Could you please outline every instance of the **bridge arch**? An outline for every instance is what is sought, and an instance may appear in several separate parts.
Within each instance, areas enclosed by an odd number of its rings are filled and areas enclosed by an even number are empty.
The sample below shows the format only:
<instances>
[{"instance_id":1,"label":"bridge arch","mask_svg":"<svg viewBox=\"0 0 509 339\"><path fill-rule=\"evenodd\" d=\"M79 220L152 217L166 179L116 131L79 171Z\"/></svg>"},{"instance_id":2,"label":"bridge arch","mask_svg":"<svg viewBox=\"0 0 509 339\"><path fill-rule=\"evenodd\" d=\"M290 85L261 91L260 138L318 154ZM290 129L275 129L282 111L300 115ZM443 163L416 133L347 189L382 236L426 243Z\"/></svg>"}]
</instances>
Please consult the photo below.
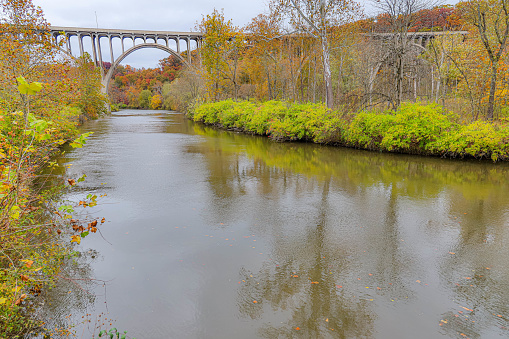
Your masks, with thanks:
<instances>
[{"instance_id":1,"label":"bridge arch","mask_svg":"<svg viewBox=\"0 0 509 339\"><path fill-rule=\"evenodd\" d=\"M104 77L102 81L103 87L103 91L106 95L108 93L108 89L115 70L126 57L136 51L141 49L148 48L154 48L159 49L165 51L174 56L182 62L187 68L192 68L192 65L182 57L182 56L172 49L166 46L160 44L154 43L144 43L132 47L124 52L117 58L108 71Z\"/></svg>"}]
</instances>

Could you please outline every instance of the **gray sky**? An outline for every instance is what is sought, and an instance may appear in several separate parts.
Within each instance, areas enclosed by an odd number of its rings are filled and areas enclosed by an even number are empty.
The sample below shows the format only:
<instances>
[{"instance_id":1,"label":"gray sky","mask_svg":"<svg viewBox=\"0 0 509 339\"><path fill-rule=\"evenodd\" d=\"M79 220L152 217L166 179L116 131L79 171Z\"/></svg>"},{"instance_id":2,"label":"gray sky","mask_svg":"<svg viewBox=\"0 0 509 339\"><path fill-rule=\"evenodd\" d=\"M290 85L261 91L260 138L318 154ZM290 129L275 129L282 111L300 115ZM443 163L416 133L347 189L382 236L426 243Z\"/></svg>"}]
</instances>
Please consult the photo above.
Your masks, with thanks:
<instances>
[{"instance_id":1,"label":"gray sky","mask_svg":"<svg viewBox=\"0 0 509 339\"><path fill-rule=\"evenodd\" d=\"M188 31L195 28L196 22L201 20L203 14L211 13L215 9L223 9L226 19L232 19L235 25L242 26L249 22L255 16L265 11L265 0L234 1L230 0L134 0L33 0L34 4L41 7L44 11L46 19L53 25L58 26L83 27L94 27L98 24L99 28L135 29L177 31ZM159 60L168 56L166 52L153 49L146 49L135 52L123 60L123 64L129 64L135 67L156 67ZM119 46L114 46L115 57L118 57ZM103 46L104 55L109 55L109 50Z\"/></svg>"},{"instance_id":2,"label":"gray sky","mask_svg":"<svg viewBox=\"0 0 509 339\"><path fill-rule=\"evenodd\" d=\"M244 26L254 17L266 11L267 0L140 0L33 0L34 4L41 7L44 11L46 19L53 25L58 26L81 27L91 28L96 27L105 28L180 31L188 31L195 28L196 22L201 20L202 15L211 13L215 7L219 10L224 9L225 18L232 19L234 24L238 26ZM138 68L143 67L156 67L159 60L169 56L166 52L153 49L144 49L135 52L121 62ZM114 39L114 53L117 58L121 49L118 39ZM109 56L109 50L104 42L102 50L104 55ZM369 7L370 0L358 0L364 7ZM91 44L84 40L86 52L91 52ZM71 41L74 52L78 49L77 41ZM445 0L444 3L455 3L459 0ZM104 58L105 62L110 58Z\"/></svg>"}]
</instances>

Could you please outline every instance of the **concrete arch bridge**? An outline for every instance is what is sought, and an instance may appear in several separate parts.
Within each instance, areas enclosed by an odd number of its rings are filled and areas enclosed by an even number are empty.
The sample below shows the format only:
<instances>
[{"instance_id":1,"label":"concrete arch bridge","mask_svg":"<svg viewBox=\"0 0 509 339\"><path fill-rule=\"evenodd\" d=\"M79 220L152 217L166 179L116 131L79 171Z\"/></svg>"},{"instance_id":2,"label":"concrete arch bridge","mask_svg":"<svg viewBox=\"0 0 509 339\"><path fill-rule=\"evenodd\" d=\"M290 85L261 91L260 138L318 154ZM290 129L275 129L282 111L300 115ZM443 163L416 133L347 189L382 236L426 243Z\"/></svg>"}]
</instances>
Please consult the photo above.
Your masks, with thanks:
<instances>
[{"instance_id":1,"label":"concrete arch bridge","mask_svg":"<svg viewBox=\"0 0 509 339\"><path fill-rule=\"evenodd\" d=\"M101 68L103 92L106 93L115 70L126 57L140 49L153 48L165 51L174 56L187 66L192 68L192 42L195 42L195 48L200 49L204 33L198 32L149 31L141 30L128 30L89 28L66 27L50 26L50 32L54 40L57 42L66 37L65 52L75 59L71 45L73 40L77 38L79 49L79 56L83 56L85 52L85 40L88 40L91 45L91 56L96 66ZM109 58L111 61L111 66L107 71L104 67L103 51L101 47L101 42L106 42L109 47ZM118 38L120 42L121 51L115 52L113 40ZM133 41L128 47L125 43L126 39ZM186 52L186 58L182 55ZM176 48L172 48L174 44Z\"/></svg>"}]
</instances>

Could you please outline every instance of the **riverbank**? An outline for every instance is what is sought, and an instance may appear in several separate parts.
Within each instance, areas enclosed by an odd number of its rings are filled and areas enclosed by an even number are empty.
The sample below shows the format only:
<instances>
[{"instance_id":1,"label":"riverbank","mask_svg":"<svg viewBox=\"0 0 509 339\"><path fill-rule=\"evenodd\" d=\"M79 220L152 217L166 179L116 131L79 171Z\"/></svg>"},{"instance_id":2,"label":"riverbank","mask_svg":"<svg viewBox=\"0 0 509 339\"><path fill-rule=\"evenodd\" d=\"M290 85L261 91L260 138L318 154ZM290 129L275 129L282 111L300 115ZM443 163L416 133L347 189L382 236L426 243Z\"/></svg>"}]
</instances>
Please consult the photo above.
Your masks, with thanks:
<instances>
[{"instance_id":1,"label":"riverbank","mask_svg":"<svg viewBox=\"0 0 509 339\"><path fill-rule=\"evenodd\" d=\"M375 151L458 158L490 159L495 162L509 160L509 127L508 123L478 121L468 124L461 123L458 116L444 111L442 107L434 104L405 103L398 112L390 111L381 112L373 111L363 111L357 114L345 114L327 109L323 104L296 104L278 101L259 102L226 100L214 103L206 103L198 106L188 116L193 120L224 128L265 136L277 141L308 141L316 143L350 147Z\"/></svg>"},{"instance_id":2,"label":"riverbank","mask_svg":"<svg viewBox=\"0 0 509 339\"><path fill-rule=\"evenodd\" d=\"M0 338L21 338L45 331L43 318L37 314L40 307L44 302L42 295L59 282L63 265L70 257L73 247L70 240L76 221L72 219L73 206L61 206L60 197L67 187L73 186L82 179L64 181L62 175L66 170L51 159L64 152L64 144L70 143L71 148L81 147L86 141L87 134L80 135L77 127L80 110L67 107L47 118L40 118L30 113L26 106L24 111L6 112L0 109ZM37 82L25 86L37 86Z\"/></svg>"}]
</instances>

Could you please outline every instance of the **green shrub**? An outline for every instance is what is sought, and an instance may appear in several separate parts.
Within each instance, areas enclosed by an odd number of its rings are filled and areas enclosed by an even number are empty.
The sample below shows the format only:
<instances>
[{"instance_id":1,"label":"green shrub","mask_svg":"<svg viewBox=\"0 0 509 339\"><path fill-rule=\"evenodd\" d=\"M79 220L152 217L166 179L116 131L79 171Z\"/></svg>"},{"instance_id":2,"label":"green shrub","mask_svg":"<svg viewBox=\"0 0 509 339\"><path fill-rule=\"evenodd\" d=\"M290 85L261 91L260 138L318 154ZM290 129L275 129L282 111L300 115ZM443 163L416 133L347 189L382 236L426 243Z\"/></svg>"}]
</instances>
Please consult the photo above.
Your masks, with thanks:
<instances>
[{"instance_id":1,"label":"green shrub","mask_svg":"<svg viewBox=\"0 0 509 339\"><path fill-rule=\"evenodd\" d=\"M458 156L462 157L469 156L477 158L489 158L494 161L501 160L507 160L509 157L509 128L505 126L501 128L497 128L492 123L483 121L477 121L465 126L460 126L455 132L443 135L433 146L436 150L440 150L445 154L452 156Z\"/></svg>"},{"instance_id":2,"label":"green shrub","mask_svg":"<svg viewBox=\"0 0 509 339\"><path fill-rule=\"evenodd\" d=\"M356 115L350 122L337 111L333 111L321 104L295 104L278 101L270 101L263 103L255 103L248 101L237 102L230 100L220 102L201 104L194 110L193 119L209 124L219 124L226 128L235 128L261 135L267 135L275 140L282 141L303 140L318 143L336 143L366 149L407 153L437 155L453 157L461 157L490 158L494 161L509 159L509 129L508 125L498 126L491 123L478 121L469 125L459 125L455 116L444 112L443 108L435 104L423 105L416 103L403 104L398 112L388 111L384 112L364 111Z\"/></svg>"},{"instance_id":3,"label":"green shrub","mask_svg":"<svg viewBox=\"0 0 509 339\"><path fill-rule=\"evenodd\" d=\"M442 108L434 104L429 105L411 104L404 104L394 116L394 120L382 139L381 146L388 151L396 150L401 151L427 152L434 148L428 145L446 132L457 129L457 125L451 121L452 119L444 114Z\"/></svg>"},{"instance_id":4,"label":"green shrub","mask_svg":"<svg viewBox=\"0 0 509 339\"><path fill-rule=\"evenodd\" d=\"M381 143L388 129L394 124L395 116L389 113L380 114L372 112L360 112L353 120L348 127L345 136L345 140L347 144L352 146L369 149L381 149Z\"/></svg>"}]
</instances>

